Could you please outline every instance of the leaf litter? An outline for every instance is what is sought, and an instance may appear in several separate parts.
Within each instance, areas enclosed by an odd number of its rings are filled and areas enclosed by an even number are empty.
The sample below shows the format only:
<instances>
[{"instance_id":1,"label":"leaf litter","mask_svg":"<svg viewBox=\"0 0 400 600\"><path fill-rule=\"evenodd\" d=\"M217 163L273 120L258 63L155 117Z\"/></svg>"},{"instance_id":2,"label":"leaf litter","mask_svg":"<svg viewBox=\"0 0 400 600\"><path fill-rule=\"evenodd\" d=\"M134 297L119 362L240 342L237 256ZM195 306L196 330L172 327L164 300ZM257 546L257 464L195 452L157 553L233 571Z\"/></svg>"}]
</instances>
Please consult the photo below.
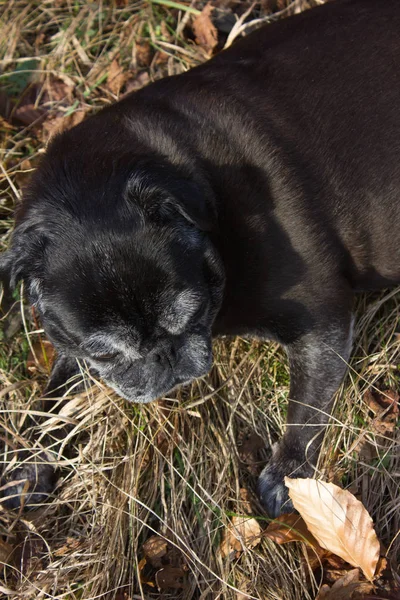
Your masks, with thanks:
<instances>
[{"instance_id":1,"label":"leaf litter","mask_svg":"<svg viewBox=\"0 0 400 600\"><path fill-rule=\"evenodd\" d=\"M160 590L175 589L184 589L187 584L187 574L188 568L181 552L164 538L156 534L151 536L143 545L144 556L139 564L139 570L142 583L151 587L156 587ZM151 566L151 569L146 568Z\"/></svg>"},{"instance_id":2,"label":"leaf litter","mask_svg":"<svg viewBox=\"0 0 400 600\"><path fill-rule=\"evenodd\" d=\"M224 534L224 538L221 544L221 553L223 557L232 560L239 557L241 552L256 547L261 541L261 535L262 533L260 524L255 518L243 516L233 516L231 521L228 525Z\"/></svg>"},{"instance_id":3,"label":"leaf litter","mask_svg":"<svg viewBox=\"0 0 400 600\"><path fill-rule=\"evenodd\" d=\"M244 448L238 448L239 466L232 472L236 482L237 473L245 473L246 477L255 476L259 462L258 449L246 448L246 439L239 436L244 421L248 430L259 420L258 409L264 410L271 397L262 383L266 371L261 369L254 385L247 379L247 364L251 370L254 362L249 358L238 371L232 392L257 407L256 414L250 405L235 407L235 412L224 414L230 404L227 398L226 405L213 412L215 398L210 398L207 405L199 407L195 423L206 423L207 436L197 438L190 419L171 411L166 415L165 424L175 434L163 433L164 422L155 436L153 424L148 426L148 433L153 443L144 443L140 428L146 431L142 418L150 423L161 421L158 412L152 407L143 407L138 413L140 426L135 425L131 432L133 443L125 435L126 429L132 426L132 417L123 404L113 395L107 395L100 389L95 396L88 392L85 404L80 402L76 412L77 429L82 428L84 434L79 443L80 463L66 482L58 500L44 510L36 525L46 540L46 547L35 541L37 536L31 532L32 541L25 542L26 549L23 554L24 571L30 575L16 584L15 579L8 578L0 589L11 595L14 584L22 591L24 598L37 598L37 586L41 585L57 598L67 590L71 598L82 597L81 586L90 594L108 593L111 582L135 577L126 561L130 560L134 565L134 555L144 554L139 564L140 577L149 570L148 584L150 588L175 589L174 595L186 594L191 597L186 585L191 575L190 571L201 572L199 579L202 590L211 590L211 597L218 597L218 588L212 587L210 574L188 564L183 556L173 559L171 552L174 546L167 542L167 551L159 560L158 566L154 566L157 557L146 556L142 545L138 543L139 533L134 533L127 551L127 531L144 531L136 523L148 522L149 513L131 504L128 519L122 498L134 491L154 509L154 481L158 496L163 495L163 509L159 512L170 525L183 536L199 527L198 519L190 520L186 501L180 500L187 491L186 483L180 492L181 479L174 480L173 502L162 491L162 473L178 440L189 458L189 445L187 441L192 436L190 448L195 448L195 442L206 445L201 454L191 456L192 465L201 465L198 472L208 483L218 479L208 466L202 473L204 462L204 451L209 452L213 432L211 412L215 421L222 420L222 431L234 423L237 439L244 441ZM157 46L158 40L144 40L142 50L136 41L139 70L128 70L125 57L115 54L117 64L103 64L102 68L107 76L98 87L96 81L91 82L90 95L82 96L82 82L91 64L96 65L96 58L77 36L68 50L78 65L81 60L82 74L66 77L62 69L53 69L38 80L30 81L28 89L24 83L18 102L7 97L2 104L0 125L8 137L15 132L16 125L27 127L29 144L34 137L43 145L54 133L77 124L92 108L89 99L98 107L111 101L111 96L138 89L160 75L164 67L181 69L182 55L186 60L184 69L204 61L204 54L213 54L217 48L218 32L214 31L216 10L206 9L204 37L199 36L196 45L183 47L187 54L180 55L176 49L181 42L174 35L167 40L174 48L164 52ZM218 557L213 567L225 580L234 581L244 594L260 593L263 599L281 597L298 600L308 593L309 580L292 582L290 574L297 568L296 553L263 555L259 561L251 551L261 545L265 532L261 532L260 542L257 526L251 527L252 517L240 517L236 527L234 516L226 529L234 530L227 545L228 555L240 561L239 569L218 571ZM315 558L316 552L320 553L318 563L324 566L326 584L330 588L346 576L350 566L321 546L295 539L294 528L304 530L292 521L292 541L301 541ZM37 401L33 394L27 404L25 391L20 392L18 387L13 388L14 375L2 372L2 383L9 392L6 399L12 415L18 415L19 421L11 421L13 431L21 432L26 410ZM210 394L210 387L229 379L235 365L230 361L224 361L225 351L221 342L218 346L216 368L206 383L195 384L190 394L197 399ZM382 434L388 447L394 447L390 439L393 435L393 417L386 418L388 414L398 414L398 402L391 407L383 405L381 410L364 398L372 414L370 425L375 435ZM210 515L208 506L201 516L198 540L202 539L205 527L211 539L204 542L192 541L193 552L212 561L213 547L209 530L221 529L221 523L217 518L212 527L206 522ZM235 498L240 511L251 515L254 511L248 488L236 486L227 482L230 496ZM38 394L38 385L43 386L43 373L47 370L46 359L30 365L33 393ZM277 9L284 11L289 3L284 0L264 2L266 16ZM44 53L49 39L35 26L35 45ZM7 157L6 167L15 183L18 172L14 158ZM235 20L236 7L245 3L222 1L214 4L232 11ZM381 590L364 598L398 598L390 592ZM229 445L219 434L217 448L229 457ZM6 533L3 543L3 557L16 541ZM272 426L274 405L271 412L268 407L269 426L279 432L281 425L279 417ZM218 461L217 474L223 473L227 459L222 460L216 454L212 461ZM112 471L112 482L118 493L112 494L109 480L98 473ZM118 591L117 598L133 598L134 588L130 586L130 592ZM59 0L55 4L63 11L70 11L70 3ZM121 85L118 81L118 69L120 64L127 79ZM89 404L93 415L90 421L90 441L87 440L89 428L83 425L88 419ZM35 164L35 156L22 167L22 171L30 171ZM296 12L317 2L296 2ZM218 492L216 502L224 511L225 496ZM9 531L13 529L15 516L0 513L0 518L11 519ZM31 562L31 549L42 556L39 563ZM134 471L140 456L145 457L144 468ZM250 520L250 527L240 532L240 523ZM229 34L229 20L225 19L223 27L217 25L219 33L226 27ZM187 29L193 28L194 17L185 21ZM20 107L19 120L9 115ZM226 388L217 393L224 404ZM267 430L262 430L261 438L268 439ZM258 352L266 352L265 347L259 344ZM129 4L122 0L117 6L125 7ZM348 420L346 428L352 431L353 425ZM9 426L8 416L4 416L4 425ZM223 553L218 543L216 556ZM236 591L232 597L239 598L242 592ZM28 535L22 526L23 540ZM79 426L80 410L84 418ZM279 538L279 531L270 535ZM349 586L358 582L347 580ZM161 548L165 547L165 541L159 543ZM40 565L40 573L36 569L36 564ZM380 428L383 420L385 431ZM49 547L53 554L46 554ZM109 574L102 579L102 572ZM385 512L390 513L390 504ZM146 457L151 456L151 463ZM59 13L63 19L64 12Z\"/></svg>"},{"instance_id":4,"label":"leaf litter","mask_svg":"<svg viewBox=\"0 0 400 600\"><path fill-rule=\"evenodd\" d=\"M212 2L208 2L200 14L194 20L192 25L196 43L204 49L207 55L211 55L217 46L218 42L218 33L216 28L211 19L211 14L213 10Z\"/></svg>"},{"instance_id":5,"label":"leaf litter","mask_svg":"<svg viewBox=\"0 0 400 600\"><path fill-rule=\"evenodd\" d=\"M373 527L372 519L363 505L353 494L340 488L334 484L312 479L292 479L285 477L285 483L289 490L289 494L294 506L299 512L306 523L307 527L322 547L330 551L352 565L360 568L368 579L373 581L380 554L380 544Z\"/></svg>"}]
</instances>

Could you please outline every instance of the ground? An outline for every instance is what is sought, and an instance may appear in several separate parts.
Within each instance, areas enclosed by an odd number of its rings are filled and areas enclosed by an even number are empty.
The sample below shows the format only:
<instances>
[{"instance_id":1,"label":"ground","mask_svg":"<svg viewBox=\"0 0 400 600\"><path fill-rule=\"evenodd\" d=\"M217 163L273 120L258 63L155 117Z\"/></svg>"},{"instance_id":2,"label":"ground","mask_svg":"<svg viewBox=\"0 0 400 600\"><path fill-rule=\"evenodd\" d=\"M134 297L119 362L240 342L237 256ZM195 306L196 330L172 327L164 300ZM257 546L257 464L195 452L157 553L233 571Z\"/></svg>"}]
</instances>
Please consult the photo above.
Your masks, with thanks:
<instances>
[{"instance_id":1,"label":"ground","mask_svg":"<svg viewBox=\"0 0 400 600\"><path fill-rule=\"evenodd\" d=\"M99 598L122 600L145 598L209 599L314 600L322 583L330 584L347 569L343 564L316 569L303 543L278 545L264 535L255 541L245 536L235 547L227 546L228 530L239 516L253 517L264 531L269 522L258 502L254 486L272 445L284 428L289 376L286 355L277 345L238 339L215 342L215 364L209 376L169 397L144 407L128 404L98 382L88 382L85 393L71 391L59 417L44 415L41 398L53 355L34 313L24 302L21 288L15 296L16 306L1 320L0 375L0 459L9 468L22 460L20 448L39 450L44 432L51 435L67 421L74 426L65 442L66 451L54 457L60 469L53 500L31 512L0 511L0 592L9 598L85 600ZM199 16L206 2L171 1L0 0L0 251L8 246L16 204L51 135L78 122L87 115L160 77L186 71L255 27L323 3L323 0L264 0L260 2L217 0ZM320 461L320 476L352 491L370 512L385 555L395 573L400 549L399 440L394 427L398 409L400 330L400 290L359 298L353 355L348 376L340 390ZM373 598L389 598L384 583Z\"/></svg>"}]
</instances>

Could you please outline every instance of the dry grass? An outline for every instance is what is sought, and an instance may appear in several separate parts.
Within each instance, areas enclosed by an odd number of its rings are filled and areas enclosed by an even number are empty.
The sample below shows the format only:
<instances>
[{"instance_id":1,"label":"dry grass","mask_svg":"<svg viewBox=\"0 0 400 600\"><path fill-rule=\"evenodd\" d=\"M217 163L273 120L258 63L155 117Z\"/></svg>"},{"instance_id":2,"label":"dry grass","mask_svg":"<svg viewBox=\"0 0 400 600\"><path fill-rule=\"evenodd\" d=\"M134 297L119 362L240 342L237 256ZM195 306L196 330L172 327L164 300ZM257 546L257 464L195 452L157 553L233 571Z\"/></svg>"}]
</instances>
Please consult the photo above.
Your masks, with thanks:
<instances>
[{"instance_id":1,"label":"dry grass","mask_svg":"<svg viewBox=\"0 0 400 600\"><path fill-rule=\"evenodd\" d=\"M232 514L255 514L264 528L267 522L254 493L255 481L269 452L259 449L259 435L268 447L283 431L289 375L285 354L275 345L241 340L219 340L215 345L215 365L209 376L174 395L148 406L129 405L96 381L78 396L71 391L59 417L42 415L40 396L47 370L39 365L33 373L26 369L29 347L43 336L29 309L21 305L25 325L24 329L17 309L3 328L0 355L0 446L5 464L18 459L18 448L39 450L45 433L50 435L67 420L73 426L66 443L68 452L56 456L61 472L53 502L28 513L14 514L0 509L0 544L18 548L12 563L0 571L0 593L11 598L85 600L100 598L121 600L144 598L301 600L314 598L320 582L307 568L301 545L277 546L268 540L230 560L221 556L220 542ZM206 59L203 51L188 39L186 28L192 17L189 11L172 9L167 2L110 2L9 0L1 2L0 45L1 86L17 98L29 75L43 93L52 76L62 78L73 97L65 99L50 92L45 102L46 122L58 127L62 116L67 120L73 112L90 112L116 99L115 87L106 84L110 66L115 57L124 74L129 72L131 85L138 86L151 79L185 70ZM351 370L341 390L320 462L321 474L343 484L358 494L374 518L378 534L393 562L400 554L399 437L381 436L365 400L365 392L373 387L382 390L399 388L399 292L392 292L361 299ZM8 245L13 210L28 172L35 166L46 141L42 122L23 125L12 119L8 108L8 119L0 118L2 165L0 175L0 247ZM182 587L157 590L154 567L143 563L145 541L155 533L169 541L167 560L183 574ZM271 19L270 5L286 14L321 2L257 2L249 16L252 21ZM40 92L35 107L40 106Z\"/></svg>"}]
</instances>

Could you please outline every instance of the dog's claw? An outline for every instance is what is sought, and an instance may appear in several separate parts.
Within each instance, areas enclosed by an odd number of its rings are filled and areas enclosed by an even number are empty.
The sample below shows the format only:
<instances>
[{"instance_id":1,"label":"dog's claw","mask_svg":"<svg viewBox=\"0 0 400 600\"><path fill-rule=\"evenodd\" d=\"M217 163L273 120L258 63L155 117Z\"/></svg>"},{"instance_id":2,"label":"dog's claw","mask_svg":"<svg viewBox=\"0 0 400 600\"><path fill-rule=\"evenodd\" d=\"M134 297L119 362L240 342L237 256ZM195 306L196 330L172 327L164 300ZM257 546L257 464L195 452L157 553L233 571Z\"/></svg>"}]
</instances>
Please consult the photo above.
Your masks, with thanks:
<instances>
[{"instance_id":1,"label":"dog's claw","mask_svg":"<svg viewBox=\"0 0 400 600\"><path fill-rule=\"evenodd\" d=\"M1 477L0 484L0 505L9 510L17 510L21 508L35 509L48 500L54 489L56 481L56 470L49 461L49 457L43 452L39 456L35 457L36 461L25 462Z\"/></svg>"},{"instance_id":2,"label":"dog's claw","mask_svg":"<svg viewBox=\"0 0 400 600\"><path fill-rule=\"evenodd\" d=\"M272 463L266 467L265 467L260 476L258 482L258 492L261 502L265 509L269 517L274 518L278 517L281 513L289 513L294 511L293 505L288 495L288 490L284 484L284 475Z\"/></svg>"},{"instance_id":3,"label":"dog's claw","mask_svg":"<svg viewBox=\"0 0 400 600\"><path fill-rule=\"evenodd\" d=\"M294 453L286 448L283 442L273 447L273 455L270 461L263 470L258 481L258 492L261 502L270 518L277 518L280 514L294 512L294 508L292 502L289 497L288 490L284 483L285 476L300 478L312 477L314 470L313 466L302 456L294 456Z\"/></svg>"}]
</instances>

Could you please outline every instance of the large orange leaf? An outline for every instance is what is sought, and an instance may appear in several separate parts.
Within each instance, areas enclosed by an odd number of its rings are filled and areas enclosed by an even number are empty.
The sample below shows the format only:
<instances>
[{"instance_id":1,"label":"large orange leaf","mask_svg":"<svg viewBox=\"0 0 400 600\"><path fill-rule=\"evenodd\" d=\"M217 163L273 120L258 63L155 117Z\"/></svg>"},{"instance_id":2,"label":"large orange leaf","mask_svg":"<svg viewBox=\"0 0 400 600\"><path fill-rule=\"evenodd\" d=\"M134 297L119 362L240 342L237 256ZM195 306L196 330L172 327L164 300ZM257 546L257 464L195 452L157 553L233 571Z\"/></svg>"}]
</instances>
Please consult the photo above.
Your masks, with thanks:
<instances>
[{"instance_id":1,"label":"large orange leaf","mask_svg":"<svg viewBox=\"0 0 400 600\"><path fill-rule=\"evenodd\" d=\"M380 553L380 545L373 527L372 519L362 503L349 492L331 483L327 483L313 479L293 479L286 477L284 482L289 489L289 494L294 506L302 516L309 530L314 536L322 547L341 557L352 565L360 568L369 580L373 580Z\"/></svg>"}]
</instances>

